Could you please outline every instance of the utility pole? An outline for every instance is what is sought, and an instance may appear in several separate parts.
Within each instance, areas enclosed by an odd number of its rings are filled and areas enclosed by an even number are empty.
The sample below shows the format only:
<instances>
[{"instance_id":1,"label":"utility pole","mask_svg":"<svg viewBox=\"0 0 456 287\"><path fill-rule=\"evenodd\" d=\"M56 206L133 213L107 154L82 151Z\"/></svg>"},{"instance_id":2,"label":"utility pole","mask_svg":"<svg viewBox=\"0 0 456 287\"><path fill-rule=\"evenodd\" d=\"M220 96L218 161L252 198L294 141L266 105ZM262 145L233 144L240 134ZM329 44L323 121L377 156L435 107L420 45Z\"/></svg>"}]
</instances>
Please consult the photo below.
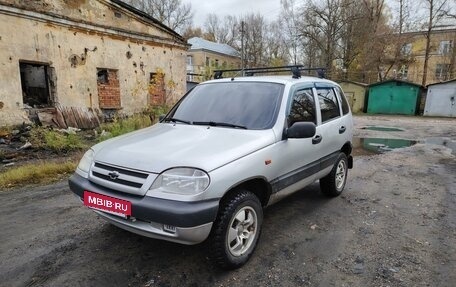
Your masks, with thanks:
<instances>
[{"instance_id":1,"label":"utility pole","mask_svg":"<svg viewBox=\"0 0 456 287\"><path fill-rule=\"evenodd\" d=\"M244 21L241 21L241 64L242 76L245 76L244 69L245 68L244 63L244 57L245 59L244 50L244 32L245 34L244 25L245 25Z\"/></svg>"}]
</instances>

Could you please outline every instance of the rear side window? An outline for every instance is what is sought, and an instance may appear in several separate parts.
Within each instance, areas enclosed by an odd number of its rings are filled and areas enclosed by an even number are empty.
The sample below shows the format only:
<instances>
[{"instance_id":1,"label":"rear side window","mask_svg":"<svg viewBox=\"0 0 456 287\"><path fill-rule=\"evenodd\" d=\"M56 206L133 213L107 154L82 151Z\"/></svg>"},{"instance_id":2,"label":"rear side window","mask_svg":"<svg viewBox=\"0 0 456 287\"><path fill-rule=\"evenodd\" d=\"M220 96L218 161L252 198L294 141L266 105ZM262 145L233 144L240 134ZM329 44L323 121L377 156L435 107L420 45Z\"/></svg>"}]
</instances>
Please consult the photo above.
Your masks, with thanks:
<instances>
[{"instance_id":1,"label":"rear side window","mask_svg":"<svg viewBox=\"0 0 456 287\"><path fill-rule=\"evenodd\" d=\"M320 105L321 114L323 123L330 120L335 118L340 117L339 103L338 102L337 97L333 88L317 88L317 92Z\"/></svg>"},{"instance_id":2,"label":"rear side window","mask_svg":"<svg viewBox=\"0 0 456 287\"><path fill-rule=\"evenodd\" d=\"M290 112L288 119L288 126L290 127L293 123L298 122L312 122L316 124L316 114L315 103L311 87L310 89L305 89L297 91L293 96L291 105Z\"/></svg>"},{"instance_id":3,"label":"rear side window","mask_svg":"<svg viewBox=\"0 0 456 287\"><path fill-rule=\"evenodd\" d=\"M342 106L342 111L344 115L348 113L349 111L349 106L347 101L341 88L340 87L336 87L337 93L338 91L340 101Z\"/></svg>"}]
</instances>

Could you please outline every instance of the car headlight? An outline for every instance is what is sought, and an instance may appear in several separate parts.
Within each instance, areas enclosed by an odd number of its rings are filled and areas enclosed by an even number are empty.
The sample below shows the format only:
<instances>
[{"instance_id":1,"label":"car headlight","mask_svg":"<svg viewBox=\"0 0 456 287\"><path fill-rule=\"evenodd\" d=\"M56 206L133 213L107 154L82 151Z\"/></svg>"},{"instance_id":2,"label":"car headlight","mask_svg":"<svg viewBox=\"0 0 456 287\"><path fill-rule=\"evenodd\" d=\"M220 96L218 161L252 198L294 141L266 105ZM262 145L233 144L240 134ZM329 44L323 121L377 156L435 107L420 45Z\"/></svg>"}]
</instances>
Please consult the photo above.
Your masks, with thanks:
<instances>
[{"instance_id":1,"label":"car headlight","mask_svg":"<svg viewBox=\"0 0 456 287\"><path fill-rule=\"evenodd\" d=\"M164 172L157 177L152 185L150 189L151 191L155 190L168 193L181 194L186 195L190 195L197 194L202 192L209 186L210 180L209 175L205 172L201 170L192 168L174 168Z\"/></svg>"},{"instance_id":2,"label":"car headlight","mask_svg":"<svg viewBox=\"0 0 456 287\"><path fill-rule=\"evenodd\" d=\"M93 160L93 156L94 154L93 150L89 149L84 155L80 161L78 167L76 168L85 173L89 173L89 170L91 166Z\"/></svg>"}]
</instances>

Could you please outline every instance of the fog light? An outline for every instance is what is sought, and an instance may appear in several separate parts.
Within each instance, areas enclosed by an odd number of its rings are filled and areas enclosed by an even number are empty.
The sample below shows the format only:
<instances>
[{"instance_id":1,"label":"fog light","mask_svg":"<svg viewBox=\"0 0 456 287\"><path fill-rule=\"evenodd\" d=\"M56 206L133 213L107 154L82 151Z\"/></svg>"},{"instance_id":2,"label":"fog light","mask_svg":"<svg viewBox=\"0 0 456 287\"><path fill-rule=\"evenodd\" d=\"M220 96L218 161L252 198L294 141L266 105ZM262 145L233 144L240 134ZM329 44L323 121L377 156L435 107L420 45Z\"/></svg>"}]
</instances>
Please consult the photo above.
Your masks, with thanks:
<instances>
[{"instance_id":1,"label":"fog light","mask_svg":"<svg viewBox=\"0 0 456 287\"><path fill-rule=\"evenodd\" d=\"M170 233L175 233L176 231L176 227L174 226L164 224L163 226L163 230Z\"/></svg>"}]
</instances>

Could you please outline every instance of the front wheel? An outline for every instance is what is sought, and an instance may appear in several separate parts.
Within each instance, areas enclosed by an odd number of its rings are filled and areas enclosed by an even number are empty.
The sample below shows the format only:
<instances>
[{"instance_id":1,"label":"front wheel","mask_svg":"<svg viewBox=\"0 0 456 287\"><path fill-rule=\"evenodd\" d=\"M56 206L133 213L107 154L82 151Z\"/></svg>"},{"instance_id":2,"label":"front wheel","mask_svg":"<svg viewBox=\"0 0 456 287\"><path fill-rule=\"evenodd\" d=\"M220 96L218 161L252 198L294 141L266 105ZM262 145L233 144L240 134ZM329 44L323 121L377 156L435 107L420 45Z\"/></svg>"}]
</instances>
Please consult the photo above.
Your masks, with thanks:
<instances>
[{"instance_id":1,"label":"front wheel","mask_svg":"<svg viewBox=\"0 0 456 287\"><path fill-rule=\"evenodd\" d=\"M260 235L263 216L263 212L261 204L258 198L253 193L243 190L226 199L220 207L219 214L214 224L211 240L214 252L212 256L216 264L224 269L235 269L245 264L252 255L258 241Z\"/></svg>"},{"instance_id":2,"label":"front wheel","mask_svg":"<svg viewBox=\"0 0 456 287\"><path fill-rule=\"evenodd\" d=\"M333 168L329 174L321 179L320 180L320 186L322 193L328 196L333 197L339 196L342 192L345 186L347 178L348 166L348 162L347 157L344 153L340 153Z\"/></svg>"}]
</instances>

